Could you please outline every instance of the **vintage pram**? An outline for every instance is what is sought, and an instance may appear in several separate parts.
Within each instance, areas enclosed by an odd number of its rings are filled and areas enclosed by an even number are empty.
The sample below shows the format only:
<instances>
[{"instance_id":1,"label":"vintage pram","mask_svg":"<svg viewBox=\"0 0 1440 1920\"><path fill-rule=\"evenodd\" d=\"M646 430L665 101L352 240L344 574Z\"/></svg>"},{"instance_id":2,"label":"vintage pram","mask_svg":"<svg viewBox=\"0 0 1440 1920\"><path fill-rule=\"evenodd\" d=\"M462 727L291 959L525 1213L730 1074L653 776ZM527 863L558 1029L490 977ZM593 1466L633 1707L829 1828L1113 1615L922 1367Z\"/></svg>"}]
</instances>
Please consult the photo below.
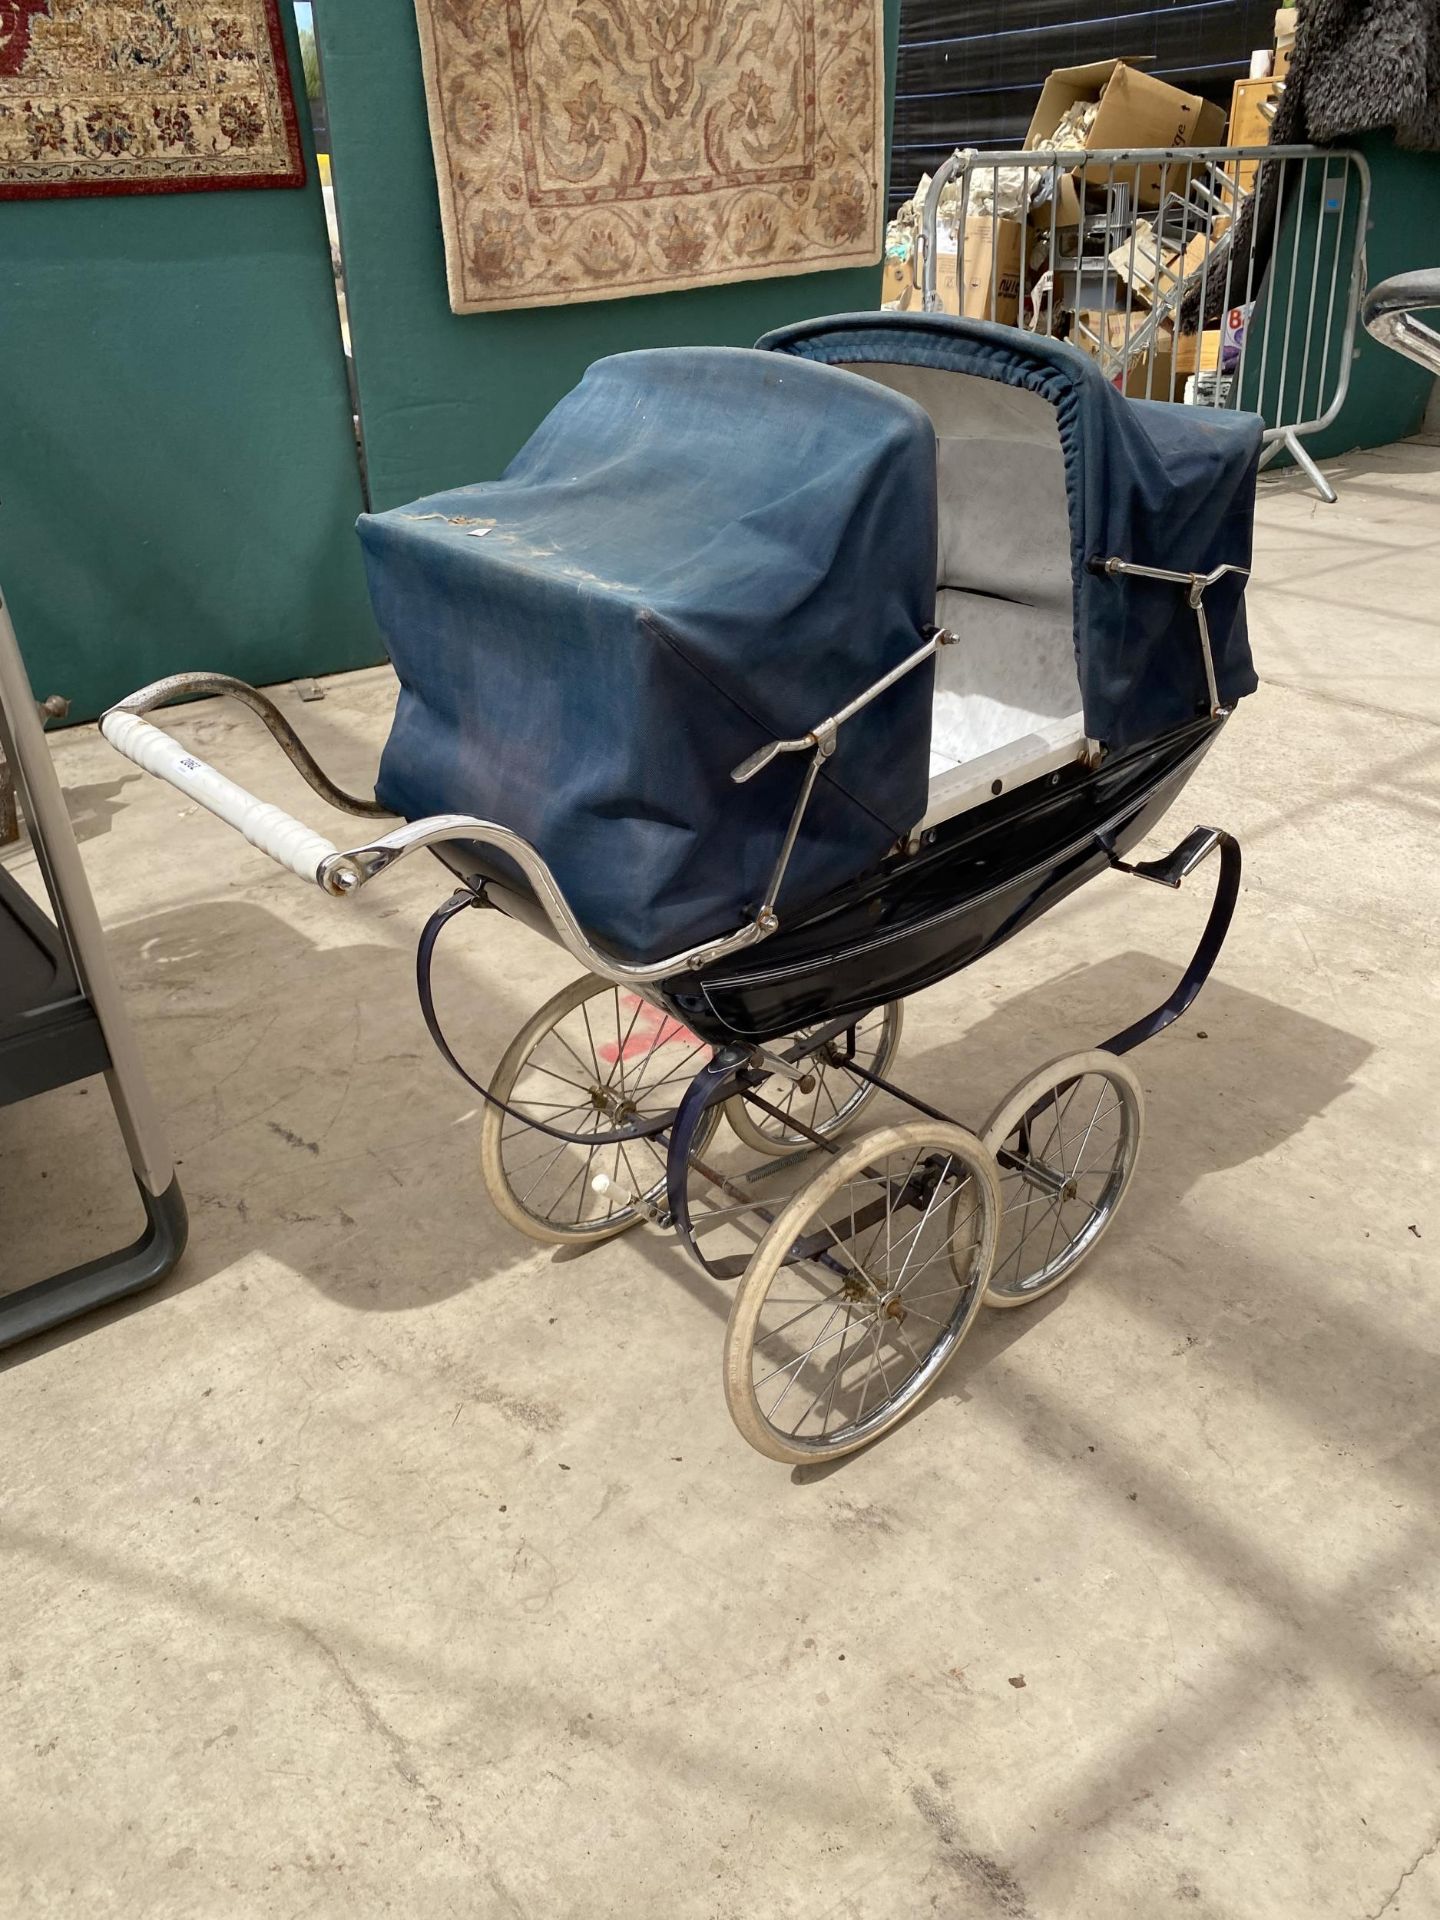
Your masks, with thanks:
<instances>
[{"instance_id":1,"label":"vintage pram","mask_svg":"<svg viewBox=\"0 0 1440 1920\"><path fill-rule=\"evenodd\" d=\"M418 953L421 1006L442 1054L483 1094L483 1176L503 1217L540 1242L597 1243L644 1219L672 1228L710 1274L739 1279L725 1339L724 1390L739 1431L767 1456L796 1463L846 1453L889 1428L933 1385L982 1305L1021 1306L1068 1279L1111 1224L1134 1171L1144 1110L1127 1052L1177 1018L1209 976L1239 893L1239 849L1227 834L1197 827L1167 857L1130 864L1254 680L1242 611L1261 424L1249 416L1124 400L1067 345L952 317L866 313L813 321L765 337L756 349L645 350L597 362L498 480L360 521L373 599L402 687L373 802L346 796L321 772L268 698L223 675L182 674L140 690L102 718L107 739L331 895L352 895L413 848L429 847L463 883L426 926ZM904 998L986 955L1083 883L1112 868L1175 887L1218 847L1217 895L1196 954L1168 1002L1095 1047L1030 1074L976 1133L893 1083ZM587 971L526 1023L487 1082L470 1079L439 1030L429 974L439 932L474 908L498 909L559 941ZM406 822L345 850L202 764L140 715L180 697L235 695L258 713L317 792L342 809ZM841 1142L881 1088L915 1116ZM761 1163L736 1172L715 1165L721 1118Z\"/></svg>"}]
</instances>

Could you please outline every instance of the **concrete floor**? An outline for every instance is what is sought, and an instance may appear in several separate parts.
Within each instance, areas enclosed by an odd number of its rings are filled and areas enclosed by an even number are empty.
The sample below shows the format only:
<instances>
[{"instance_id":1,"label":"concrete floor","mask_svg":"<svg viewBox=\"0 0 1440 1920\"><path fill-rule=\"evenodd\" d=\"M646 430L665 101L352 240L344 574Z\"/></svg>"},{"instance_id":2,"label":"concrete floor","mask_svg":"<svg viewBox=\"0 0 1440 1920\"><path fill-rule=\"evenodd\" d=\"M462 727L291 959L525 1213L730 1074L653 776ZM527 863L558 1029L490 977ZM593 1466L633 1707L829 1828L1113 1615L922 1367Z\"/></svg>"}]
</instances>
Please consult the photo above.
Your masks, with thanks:
<instances>
[{"instance_id":1,"label":"concrete floor","mask_svg":"<svg viewBox=\"0 0 1440 1920\"><path fill-rule=\"evenodd\" d=\"M193 1212L192 1250L172 1284L133 1306L12 1355L4 1390L1 1911L40 1916L414 1916L1077 1920L1159 1915L1414 1920L1440 1912L1439 1211L1436 1206L1440 776L1440 446L1413 443L1339 464L1340 505L1321 507L1293 475L1264 482L1252 624L1264 688L1239 714L1167 824L1224 823L1244 839L1247 889L1216 979L1181 1026L1138 1056L1150 1125L1127 1213L1074 1288L1026 1312L985 1315L932 1399L887 1441L829 1471L787 1471L750 1452L728 1424L718 1372L726 1297L650 1228L578 1260L531 1247L494 1218L479 1182L475 1101L432 1054L412 994L413 939L444 878L417 860L350 906L323 901L79 729L55 753ZM1163 995L1203 922L1210 877L1180 894L1104 878L990 961L912 1003L904 1060L912 1084L975 1122L1034 1064L1099 1037ZM127 1180L101 1086L0 1113L0 1241L9 1285L88 1256L124 1233ZM572 966L530 935L487 918L447 964L446 1004L464 1051L485 1063ZM329 682L323 703L286 701L333 770L363 785L385 730L391 686L378 671ZM211 705L186 716L186 737L249 785L322 817L249 717Z\"/></svg>"}]
</instances>

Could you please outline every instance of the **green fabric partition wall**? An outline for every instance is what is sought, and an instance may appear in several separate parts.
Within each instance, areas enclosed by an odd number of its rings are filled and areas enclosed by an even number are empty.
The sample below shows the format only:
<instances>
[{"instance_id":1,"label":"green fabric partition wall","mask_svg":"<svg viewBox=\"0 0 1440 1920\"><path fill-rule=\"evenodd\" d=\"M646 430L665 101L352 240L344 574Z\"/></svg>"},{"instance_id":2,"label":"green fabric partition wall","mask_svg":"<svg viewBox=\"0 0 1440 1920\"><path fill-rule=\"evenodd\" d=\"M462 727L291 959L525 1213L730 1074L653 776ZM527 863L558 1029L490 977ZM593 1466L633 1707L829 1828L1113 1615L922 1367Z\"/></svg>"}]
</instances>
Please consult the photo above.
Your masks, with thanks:
<instances>
[{"instance_id":1,"label":"green fabric partition wall","mask_svg":"<svg viewBox=\"0 0 1440 1920\"><path fill-rule=\"evenodd\" d=\"M495 477L541 419L598 356L631 348L694 343L749 345L766 329L815 314L875 306L879 300L880 267L757 280L692 291L494 314L455 316L448 306L442 237L412 0L316 0L315 21L331 135L333 165L370 494L376 508L388 508L436 488ZM900 0L887 0L887 93L892 93Z\"/></svg>"},{"instance_id":2,"label":"green fabric partition wall","mask_svg":"<svg viewBox=\"0 0 1440 1920\"><path fill-rule=\"evenodd\" d=\"M1356 244L1365 245L1364 284L1373 285L1392 274L1440 263L1440 156L1402 151L1387 135L1371 134L1356 142L1372 171L1368 232L1358 234L1359 188L1357 176L1341 161L1316 158L1298 169L1278 227L1271 263L1256 299L1251 337L1265 349L1247 348L1240 402L1273 420L1302 422L1321 418L1339 385L1345 352L1346 291ZM1330 425L1304 436L1304 446L1317 460L1391 442L1419 431L1433 381L1428 373L1371 340L1357 321L1345 400ZM1308 328L1311 283L1317 286L1319 325Z\"/></svg>"},{"instance_id":3,"label":"green fabric partition wall","mask_svg":"<svg viewBox=\"0 0 1440 1920\"><path fill-rule=\"evenodd\" d=\"M1440 265L1440 155L1399 149L1388 134L1368 134L1355 143L1368 161L1372 178L1370 227L1366 240L1366 285L1403 271ZM1384 445L1420 431L1434 379L1427 372L1371 339L1360 326L1346 401L1333 425L1305 439L1307 448L1316 459L1330 458L1357 448Z\"/></svg>"},{"instance_id":4,"label":"green fabric partition wall","mask_svg":"<svg viewBox=\"0 0 1440 1920\"><path fill-rule=\"evenodd\" d=\"M0 202L4 287L0 314L0 574L37 692L67 694L81 719L148 679L183 668L220 669L260 682L360 665L381 657L351 526L362 502L323 207L306 125L308 184L302 189ZM292 73L301 73L286 7Z\"/></svg>"}]
</instances>

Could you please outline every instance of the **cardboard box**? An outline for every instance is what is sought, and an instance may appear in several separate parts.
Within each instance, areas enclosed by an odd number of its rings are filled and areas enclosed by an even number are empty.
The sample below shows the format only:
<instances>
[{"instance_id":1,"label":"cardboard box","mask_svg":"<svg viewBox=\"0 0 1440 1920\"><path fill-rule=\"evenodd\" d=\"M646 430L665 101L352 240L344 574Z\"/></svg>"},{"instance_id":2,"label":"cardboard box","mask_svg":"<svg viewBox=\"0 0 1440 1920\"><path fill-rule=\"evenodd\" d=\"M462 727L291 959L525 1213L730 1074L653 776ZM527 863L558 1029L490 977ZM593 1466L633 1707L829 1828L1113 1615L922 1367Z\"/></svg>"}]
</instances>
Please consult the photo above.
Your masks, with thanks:
<instances>
[{"instance_id":1,"label":"cardboard box","mask_svg":"<svg viewBox=\"0 0 1440 1920\"><path fill-rule=\"evenodd\" d=\"M968 316L1013 326L1018 324L1021 268L1027 236L1025 225L1013 219L978 216L966 221L964 238L963 282L960 312Z\"/></svg>"},{"instance_id":2,"label":"cardboard box","mask_svg":"<svg viewBox=\"0 0 1440 1920\"><path fill-rule=\"evenodd\" d=\"M1041 202L1031 204L1030 223L1037 232L1046 232L1053 225L1057 230L1079 226L1083 211L1083 189L1076 172L1067 172L1056 177L1054 195Z\"/></svg>"},{"instance_id":3,"label":"cardboard box","mask_svg":"<svg viewBox=\"0 0 1440 1920\"><path fill-rule=\"evenodd\" d=\"M1122 377L1117 373L1112 382L1129 397L1169 400L1171 396L1172 374L1174 370L1175 398L1179 401L1183 384L1175 358L1175 342L1171 326L1163 321L1156 329L1149 346L1136 355ZM1107 338L1112 349L1123 350L1127 336L1126 317L1122 312L1105 315ZM1144 315L1131 314L1129 332L1132 338L1144 323Z\"/></svg>"},{"instance_id":4,"label":"cardboard box","mask_svg":"<svg viewBox=\"0 0 1440 1920\"><path fill-rule=\"evenodd\" d=\"M1114 367L1110 383L1129 397L1170 400L1173 368L1176 402L1181 399L1183 379L1171 326L1161 322L1148 346L1138 350L1127 368ZM1123 350L1127 338L1126 316L1121 312L1077 311L1070 341L1095 357L1100 358L1102 339L1115 353ZM1130 315L1129 333L1133 338L1148 321L1148 315L1138 310Z\"/></svg>"},{"instance_id":5,"label":"cardboard box","mask_svg":"<svg viewBox=\"0 0 1440 1920\"><path fill-rule=\"evenodd\" d=\"M1173 399L1179 403L1183 398L1184 380L1175 364L1172 347L1166 338L1158 341L1152 349L1138 358L1128 370L1122 383L1118 376L1113 383L1128 397L1168 402L1172 397L1172 377L1174 386Z\"/></svg>"},{"instance_id":6,"label":"cardboard box","mask_svg":"<svg viewBox=\"0 0 1440 1920\"><path fill-rule=\"evenodd\" d=\"M1210 328L1199 334L1180 334L1175 345L1175 361L1178 373L1183 377L1199 371L1212 372L1219 370L1222 336L1220 328Z\"/></svg>"},{"instance_id":7,"label":"cardboard box","mask_svg":"<svg viewBox=\"0 0 1440 1920\"><path fill-rule=\"evenodd\" d=\"M1128 284L1144 304L1153 304L1157 298L1166 298L1173 294L1178 284L1178 258L1175 250L1162 245L1149 221L1139 220L1135 224L1129 237L1109 253L1109 263L1124 284Z\"/></svg>"},{"instance_id":8,"label":"cardboard box","mask_svg":"<svg viewBox=\"0 0 1440 1920\"><path fill-rule=\"evenodd\" d=\"M1132 236L1111 252L1107 259L1122 282L1131 285L1136 297L1147 305L1154 305L1159 300L1171 301L1176 297L1184 281L1201 272L1208 238L1204 232L1193 235L1182 253L1174 246L1162 244L1148 221L1136 221Z\"/></svg>"},{"instance_id":9,"label":"cardboard box","mask_svg":"<svg viewBox=\"0 0 1440 1920\"><path fill-rule=\"evenodd\" d=\"M1226 144L1237 146L1265 146L1269 144L1270 122L1262 109L1274 92L1274 79L1244 79L1234 82ZM1241 191L1246 194L1253 193L1260 162L1256 161L1235 162L1235 171Z\"/></svg>"},{"instance_id":10,"label":"cardboard box","mask_svg":"<svg viewBox=\"0 0 1440 1920\"><path fill-rule=\"evenodd\" d=\"M944 311L1013 326L1018 325L1021 267L1026 231L1021 223L1004 217L974 216L965 222L963 257L956 251L937 251L937 288ZM959 281L963 264L963 286Z\"/></svg>"},{"instance_id":11,"label":"cardboard box","mask_svg":"<svg viewBox=\"0 0 1440 1920\"><path fill-rule=\"evenodd\" d=\"M1117 59L1053 71L1045 82L1023 145L1030 149L1043 148L1069 108L1080 102L1097 101L1099 108L1084 141L1087 149L1218 145L1225 129L1224 110L1140 71L1136 63ZM1135 181L1139 205L1158 205L1161 181L1159 167L1115 168L1114 179ZM1098 163L1086 169L1086 179L1103 183L1109 176L1109 167Z\"/></svg>"},{"instance_id":12,"label":"cardboard box","mask_svg":"<svg viewBox=\"0 0 1440 1920\"><path fill-rule=\"evenodd\" d=\"M1098 354L1106 327L1107 317L1104 313L1082 308L1073 311L1071 328L1068 336L1070 343L1093 355Z\"/></svg>"},{"instance_id":13,"label":"cardboard box","mask_svg":"<svg viewBox=\"0 0 1440 1920\"><path fill-rule=\"evenodd\" d=\"M914 284L910 258L902 260L887 254L884 264L881 295L881 307L906 311L920 304L920 294Z\"/></svg>"}]
</instances>

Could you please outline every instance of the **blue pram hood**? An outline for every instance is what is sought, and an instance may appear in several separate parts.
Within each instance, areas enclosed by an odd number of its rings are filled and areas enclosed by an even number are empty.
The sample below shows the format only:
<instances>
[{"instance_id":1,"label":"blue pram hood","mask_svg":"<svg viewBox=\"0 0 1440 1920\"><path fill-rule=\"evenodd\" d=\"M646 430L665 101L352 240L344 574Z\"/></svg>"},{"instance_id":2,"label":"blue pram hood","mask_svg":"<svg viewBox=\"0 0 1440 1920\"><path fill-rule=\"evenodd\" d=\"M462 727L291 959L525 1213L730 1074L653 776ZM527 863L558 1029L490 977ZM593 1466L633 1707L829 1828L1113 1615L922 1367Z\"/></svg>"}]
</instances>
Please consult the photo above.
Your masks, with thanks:
<instances>
[{"instance_id":1,"label":"blue pram hood","mask_svg":"<svg viewBox=\"0 0 1440 1920\"><path fill-rule=\"evenodd\" d=\"M787 755L739 787L730 770L772 739L804 735L916 650L935 616L937 578L936 432L916 401L846 367L925 367L1029 390L1053 406L1065 470L1076 663L1087 734L1113 748L1151 739L1191 721L1209 705L1194 615L1176 586L1096 574L1091 563L1112 556L1189 572L1248 563L1260 423L1250 416L1124 400L1084 355L1058 342L948 317L861 313L768 334L757 349L653 349L600 360L545 420L498 481L458 488L358 522L375 609L402 687L376 787L382 801L408 818L455 811L503 822L542 852L585 931L621 958L646 961L733 930L760 906L809 758ZM782 918L869 870L926 812L934 673L927 663L846 724L816 787L779 901ZM1254 689L1240 582L1230 577L1206 594L1219 695L1227 703Z\"/></svg>"},{"instance_id":2,"label":"blue pram hood","mask_svg":"<svg viewBox=\"0 0 1440 1920\"><path fill-rule=\"evenodd\" d=\"M733 929L762 903L809 757L791 755L740 787L730 771L773 738L801 736L917 648L933 615L936 558L934 433L922 408L854 376L746 349L702 348L630 352L595 363L495 482L463 487L358 522L374 606L402 687L376 787L381 800L408 818L455 810L504 822L541 850L585 931L625 959L651 959ZM931 675L913 673L845 728L815 790L781 897L781 910L815 900L878 861L925 811Z\"/></svg>"},{"instance_id":3,"label":"blue pram hood","mask_svg":"<svg viewBox=\"0 0 1440 1920\"><path fill-rule=\"evenodd\" d=\"M997 325L940 315L865 312L805 322L763 336L759 347L831 366L929 368L1024 389L1042 396L1054 408L1068 499L1075 652L1087 735L1114 749L1154 739L1206 709L1207 691L1195 615L1175 585L1098 572L1096 563L1110 557L1174 571L1208 573L1219 565L1250 566L1255 485L1264 424L1256 415L1224 409L1126 398L1108 382L1092 358L1063 342ZM1210 588L1204 597L1219 698L1226 706L1257 689L1244 612L1244 579L1232 574Z\"/></svg>"}]
</instances>

